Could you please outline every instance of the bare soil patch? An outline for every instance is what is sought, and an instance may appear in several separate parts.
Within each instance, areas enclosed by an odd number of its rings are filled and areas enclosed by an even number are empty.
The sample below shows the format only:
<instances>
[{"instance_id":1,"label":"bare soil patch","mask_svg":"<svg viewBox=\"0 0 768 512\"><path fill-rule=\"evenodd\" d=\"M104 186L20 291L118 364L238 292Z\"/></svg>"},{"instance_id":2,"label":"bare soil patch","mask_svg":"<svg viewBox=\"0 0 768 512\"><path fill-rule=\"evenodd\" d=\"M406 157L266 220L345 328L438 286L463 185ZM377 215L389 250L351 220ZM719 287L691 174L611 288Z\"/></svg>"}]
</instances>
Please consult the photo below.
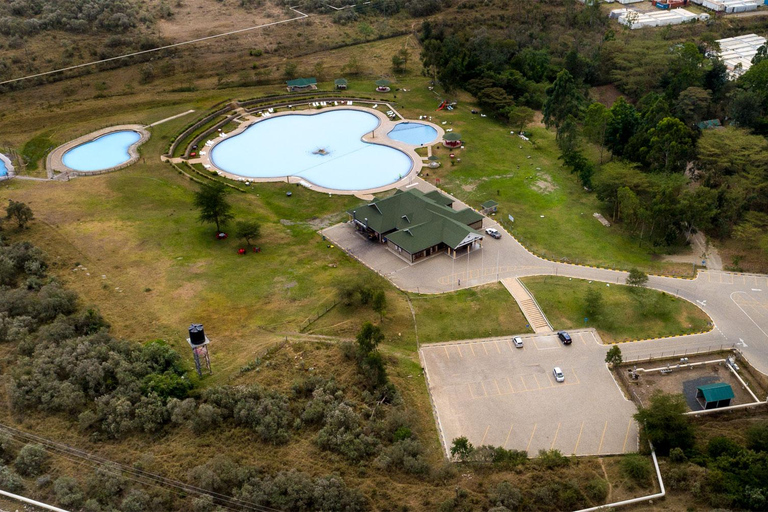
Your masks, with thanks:
<instances>
[{"instance_id":1,"label":"bare soil patch","mask_svg":"<svg viewBox=\"0 0 768 512\"><path fill-rule=\"evenodd\" d=\"M610 108L613 104L622 94L613 84L594 87L589 90L590 97Z\"/></svg>"},{"instance_id":2,"label":"bare soil patch","mask_svg":"<svg viewBox=\"0 0 768 512\"><path fill-rule=\"evenodd\" d=\"M530 185L533 190L542 194L548 194L552 192L558 188L552 180L551 176L548 174L543 172L539 172L536 174L535 181Z\"/></svg>"}]
</instances>

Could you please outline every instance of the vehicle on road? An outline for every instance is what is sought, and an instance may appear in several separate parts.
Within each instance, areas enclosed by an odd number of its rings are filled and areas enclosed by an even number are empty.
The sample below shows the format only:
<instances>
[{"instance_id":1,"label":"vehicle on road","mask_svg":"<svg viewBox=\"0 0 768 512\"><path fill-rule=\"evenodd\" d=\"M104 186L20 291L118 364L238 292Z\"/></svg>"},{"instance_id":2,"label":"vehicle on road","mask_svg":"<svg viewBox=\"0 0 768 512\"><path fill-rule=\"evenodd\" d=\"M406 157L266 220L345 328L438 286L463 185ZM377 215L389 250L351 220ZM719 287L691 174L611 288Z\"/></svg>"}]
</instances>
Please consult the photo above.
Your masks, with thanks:
<instances>
[{"instance_id":1,"label":"vehicle on road","mask_svg":"<svg viewBox=\"0 0 768 512\"><path fill-rule=\"evenodd\" d=\"M564 374L560 368L558 367L554 367L553 372L553 374L557 382L564 382L565 378Z\"/></svg>"},{"instance_id":2,"label":"vehicle on road","mask_svg":"<svg viewBox=\"0 0 768 512\"><path fill-rule=\"evenodd\" d=\"M497 229L493 228L486 228L485 232L490 236L495 239L499 239L501 238L501 234L500 233Z\"/></svg>"},{"instance_id":3,"label":"vehicle on road","mask_svg":"<svg viewBox=\"0 0 768 512\"><path fill-rule=\"evenodd\" d=\"M514 337L513 338L513 343L516 348L522 348L523 346L523 341L521 337L516 337L518 336Z\"/></svg>"},{"instance_id":4,"label":"vehicle on road","mask_svg":"<svg viewBox=\"0 0 768 512\"><path fill-rule=\"evenodd\" d=\"M572 339L570 335L565 331L559 331L557 334L559 339L564 345L568 345L572 343Z\"/></svg>"}]
</instances>

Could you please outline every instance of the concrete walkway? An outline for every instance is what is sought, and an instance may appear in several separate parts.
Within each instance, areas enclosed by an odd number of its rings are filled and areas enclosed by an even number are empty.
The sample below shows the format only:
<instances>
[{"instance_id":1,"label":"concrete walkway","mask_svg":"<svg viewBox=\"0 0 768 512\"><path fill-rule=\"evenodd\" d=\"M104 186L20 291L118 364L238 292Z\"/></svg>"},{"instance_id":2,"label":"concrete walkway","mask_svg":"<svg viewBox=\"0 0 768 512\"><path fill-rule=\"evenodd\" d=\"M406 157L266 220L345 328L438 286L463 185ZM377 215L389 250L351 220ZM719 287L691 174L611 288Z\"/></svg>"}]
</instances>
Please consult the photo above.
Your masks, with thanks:
<instances>
[{"instance_id":1,"label":"concrete walkway","mask_svg":"<svg viewBox=\"0 0 768 512\"><path fill-rule=\"evenodd\" d=\"M526 287L522 284L518 278L507 278L500 281L510 293L518 304L529 324L535 333L551 333L553 330L551 325L540 308L538 304Z\"/></svg>"}]
</instances>

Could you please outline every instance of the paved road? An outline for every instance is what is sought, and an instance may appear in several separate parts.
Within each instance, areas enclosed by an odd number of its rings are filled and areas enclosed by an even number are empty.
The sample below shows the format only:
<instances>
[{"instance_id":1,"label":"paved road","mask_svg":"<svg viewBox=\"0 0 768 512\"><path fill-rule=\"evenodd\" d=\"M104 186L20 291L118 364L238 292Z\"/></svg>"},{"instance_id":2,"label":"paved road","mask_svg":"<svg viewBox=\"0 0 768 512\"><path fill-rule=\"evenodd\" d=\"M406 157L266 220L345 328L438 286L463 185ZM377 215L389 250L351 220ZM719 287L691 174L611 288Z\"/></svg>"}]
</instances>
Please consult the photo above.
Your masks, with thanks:
<instances>
[{"instance_id":1,"label":"paved road","mask_svg":"<svg viewBox=\"0 0 768 512\"><path fill-rule=\"evenodd\" d=\"M484 227L495 227L504 233L500 241L486 237L481 250L453 259L444 254L410 265L391 252L356 235L350 224L340 224L322 231L325 235L373 269L389 279L400 289L420 293L441 293L497 281L502 278L538 275L559 275L611 283L624 283L628 273L546 261L528 251L491 218L486 218ZM768 276L743 274L709 270L700 272L695 280L650 276L648 286L682 297L700 306L713 320L715 328L708 334L626 344L622 345L622 352L630 358L656 356L680 350L694 350L721 345L737 345L757 369L768 375ZM418 188L427 191L435 187L419 179ZM467 206L458 201L453 207L459 208Z\"/></svg>"}]
</instances>

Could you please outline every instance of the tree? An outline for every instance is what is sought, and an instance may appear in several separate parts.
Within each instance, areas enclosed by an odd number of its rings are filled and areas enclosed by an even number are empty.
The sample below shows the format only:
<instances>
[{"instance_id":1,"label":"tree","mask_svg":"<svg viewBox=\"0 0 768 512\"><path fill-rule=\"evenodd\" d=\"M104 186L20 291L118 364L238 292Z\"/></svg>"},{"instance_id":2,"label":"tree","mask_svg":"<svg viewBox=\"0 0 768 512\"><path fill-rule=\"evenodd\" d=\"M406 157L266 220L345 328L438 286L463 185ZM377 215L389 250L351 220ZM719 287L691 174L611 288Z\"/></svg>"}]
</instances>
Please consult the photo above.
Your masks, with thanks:
<instances>
[{"instance_id":1,"label":"tree","mask_svg":"<svg viewBox=\"0 0 768 512\"><path fill-rule=\"evenodd\" d=\"M638 128L641 120L637 110L622 97L619 97L614 103L610 110L611 115L606 128L605 138L607 147L617 156L623 156L625 152L625 147Z\"/></svg>"},{"instance_id":2,"label":"tree","mask_svg":"<svg viewBox=\"0 0 768 512\"><path fill-rule=\"evenodd\" d=\"M629 272L629 274L626 279L626 284L630 286L641 287L645 286L648 281L648 275L644 272L636 268L632 268Z\"/></svg>"},{"instance_id":3,"label":"tree","mask_svg":"<svg viewBox=\"0 0 768 512\"><path fill-rule=\"evenodd\" d=\"M194 205L199 211L199 219L200 223L211 222L215 223L217 232L221 232L221 225L233 219L234 215L231 212L231 206L228 202L226 196L228 192L226 186L222 183L217 181L210 185L202 185L200 189L195 193L194 200Z\"/></svg>"},{"instance_id":4,"label":"tree","mask_svg":"<svg viewBox=\"0 0 768 512\"><path fill-rule=\"evenodd\" d=\"M44 472L48 462L49 456L42 445L38 444L26 444L19 452L14 464L17 472L23 476L37 476Z\"/></svg>"},{"instance_id":5,"label":"tree","mask_svg":"<svg viewBox=\"0 0 768 512\"><path fill-rule=\"evenodd\" d=\"M685 122L688 126L692 126L704 119L708 111L711 100L711 93L703 88L697 87L689 87L680 93L676 104L675 111L676 115Z\"/></svg>"},{"instance_id":6,"label":"tree","mask_svg":"<svg viewBox=\"0 0 768 512\"><path fill-rule=\"evenodd\" d=\"M366 355L375 350L380 342L383 341L384 337L380 327L374 325L369 322L365 322L356 336L356 340L361 354Z\"/></svg>"},{"instance_id":7,"label":"tree","mask_svg":"<svg viewBox=\"0 0 768 512\"><path fill-rule=\"evenodd\" d=\"M558 132L557 143L564 158L577 151L579 143L578 138L578 128L575 116L569 115L561 125Z\"/></svg>"},{"instance_id":8,"label":"tree","mask_svg":"<svg viewBox=\"0 0 768 512\"><path fill-rule=\"evenodd\" d=\"M460 461L465 461L471 454L474 450L474 447L471 442L468 441L467 437L461 436L453 440L452 445L450 451L452 456Z\"/></svg>"},{"instance_id":9,"label":"tree","mask_svg":"<svg viewBox=\"0 0 768 512\"><path fill-rule=\"evenodd\" d=\"M620 347L617 345L613 345L608 351L606 355L605 362L614 366L620 365L623 361L623 358Z\"/></svg>"},{"instance_id":10,"label":"tree","mask_svg":"<svg viewBox=\"0 0 768 512\"><path fill-rule=\"evenodd\" d=\"M396 72L402 72L406 71L409 58L409 51L405 48L401 48L392 58L393 70Z\"/></svg>"},{"instance_id":11,"label":"tree","mask_svg":"<svg viewBox=\"0 0 768 512\"><path fill-rule=\"evenodd\" d=\"M759 92L751 90L737 89L730 97L730 101L728 109L729 114L739 126L750 128L756 125L763 112L762 97Z\"/></svg>"},{"instance_id":12,"label":"tree","mask_svg":"<svg viewBox=\"0 0 768 512\"><path fill-rule=\"evenodd\" d=\"M516 106L508 109L507 116L513 127L518 127L518 131L522 132L527 124L533 121L536 112L532 109L524 106Z\"/></svg>"},{"instance_id":13,"label":"tree","mask_svg":"<svg viewBox=\"0 0 768 512\"><path fill-rule=\"evenodd\" d=\"M256 221L239 221L236 223L235 232L236 236L245 240L247 245L254 246L253 241L259 238L261 229L260 224Z\"/></svg>"},{"instance_id":14,"label":"tree","mask_svg":"<svg viewBox=\"0 0 768 512\"><path fill-rule=\"evenodd\" d=\"M9 204L6 208L7 219L14 219L18 224L19 230L24 229L29 222L34 219L34 214L29 206L22 202L18 202L13 200L9 200Z\"/></svg>"},{"instance_id":15,"label":"tree","mask_svg":"<svg viewBox=\"0 0 768 512\"><path fill-rule=\"evenodd\" d=\"M651 162L651 169L668 173L684 172L689 161L695 157L695 149L692 131L678 118L669 117L663 119L656 127L649 132L650 138L648 153L648 157Z\"/></svg>"},{"instance_id":16,"label":"tree","mask_svg":"<svg viewBox=\"0 0 768 512\"><path fill-rule=\"evenodd\" d=\"M688 418L683 414L688 408L683 395L666 394L658 390L652 396L650 406L646 407L641 406L638 412L634 416L635 420L642 425L648 438L653 444L658 453L662 455L668 454L670 449L678 447L684 450L692 447L694 440L694 432Z\"/></svg>"},{"instance_id":17,"label":"tree","mask_svg":"<svg viewBox=\"0 0 768 512\"><path fill-rule=\"evenodd\" d=\"M768 45L764 44L758 48L757 52L751 61L751 65L756 65L764 60L768 59Z\"/></svg>"},{"instance_id":18,"label":"tree","mask_svg":"<svg viewBox=\"0 0 768 512\"><path fill-rule=\"evenodd\" d=\"M546 89L547 97L543 107L543 120L547 127L554 127L557 132L557 137L559 138L561 125L567 120L568 116L578 117L579 106L581 99L578 89L572 75L567 70L563 69L558 73L557 77L552 86Z\"/></svg>"},{"instance_id":19,"label":"tree","mask_svg":"<svg viewBox=\"0 0 768 512\"><path fill-rule=\"evenodd\" d=\"M386 312L387 302L386 295L384 290L378 290L374 292L372 300L372 309L379 314L381 320L383 318Z\"/></svg>"},{"instance_id":20,"label":"tree","mask_svg":"<svg viewBox=\"0 0 768 512\"><path fill-rule=\"evenodd\" d=\"M290 61L285 64L283 71L283 76L286 80L290 80L294 79L298 77L298 67L297 63L293 61Z\"/></svg>"},{"instance_id":21,"label":"tree","mask_svg":"<svg viewBox=\"0 0 768 512\"><path fill-rule=\"evenodd\" d=\"M590 288L585 295L585 314L587 318L598 319L602 313L603 309L603 298L601 292L594 288Z\"/></svg>"},{"instance_id":22,"label":"tree","mask_svg":"<svg viewBox=\"0 0 768 512\"><path fill-rule=\"evenodd\" d=\"M585 137L591 142L600 145L600 162L602 165L603 159L603 153L606 140L606 133L608 124L612 116L611 112L604 104L595 102L591 104L586 111L583 130Z\"/></svg>"}]
</instances>

